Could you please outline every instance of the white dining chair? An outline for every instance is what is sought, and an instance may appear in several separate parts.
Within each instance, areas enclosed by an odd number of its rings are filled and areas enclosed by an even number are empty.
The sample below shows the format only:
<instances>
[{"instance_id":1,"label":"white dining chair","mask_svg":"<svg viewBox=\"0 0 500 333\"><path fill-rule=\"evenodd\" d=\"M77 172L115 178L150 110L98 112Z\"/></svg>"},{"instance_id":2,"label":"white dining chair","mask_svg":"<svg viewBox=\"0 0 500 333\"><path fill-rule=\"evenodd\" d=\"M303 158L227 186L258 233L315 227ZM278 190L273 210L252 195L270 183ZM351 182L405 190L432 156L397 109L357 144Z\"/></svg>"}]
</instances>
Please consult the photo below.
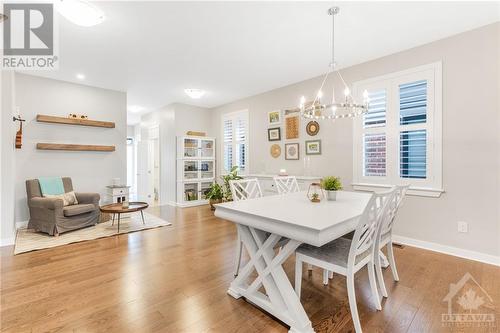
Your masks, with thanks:
<instances>
[{"instance_id":1,"label":"white dining chair","mask_svg":"<svg viewBox=\"0 0 500 333\"><path fill-rule=\"evenodd\" d=\"M295 176L277 176L273 178L274 180L275 185L279 194L284 194L298 192L300 191L299 186L297 180Z\"/></svg>"},{"instance_id":2,"label":"white dining chair","mask_svg":"<svg viewBox=\"0 0 500 333\"><path fill-rule=\"evenodd\" d=\"M261 188L259 182L255 177L251 179L233 180L229 181L233 201L238 201L245 200L262 197L262 193ZM237 246L236 253L236 258L234 266L234 276L238 276L241 261L242 251L242 242L239 233L238 234Z\"/></svg>"},{"instance_id":3,"label":"white dining chair","mask_svg":"<svg viewBox=\"0 0 500 333\"><path fill-rule=\"evenodd\" d=\"M410 185L404 185L400 186L397 186L395 194L388 204L386 216L382 221L380 225L376 248L380 251L386 246L387 248L388 261L393 275L394 281L399 281L393 249L392 236L392 230L397 213L406 195L406 193ZM380 256L376 256L375 263L377 278L381 291L383 297L388 297L388 295L383 276L382 269L382 261Z\"/></svg>"},{"instance_id":4,"label":"white dining chair","mask_svg":"<svg viewBox=\"0 0 500 333\"><path fill-rule=\"evenodd\" d=\"M376 283L375 270L374 254L380 223L387 210L388 205L396 191L395 187L388 192L377 194L373 194L359 221L352 240L341 237L321 247L316 247L308 245L303 245L298 248L296 252L295 283L295 290L300 299L302 276L302 268L304 262L321 268L325 271L334 272L346 276L348 296L350 308L355 330L358 333L362 332L361 326L357 309L354 284L354 274L367 265L368 273L372 294L377 310L381 310L381 305ZM381 206L376 202L383 202Z\"/></svg>"}]
</instances>

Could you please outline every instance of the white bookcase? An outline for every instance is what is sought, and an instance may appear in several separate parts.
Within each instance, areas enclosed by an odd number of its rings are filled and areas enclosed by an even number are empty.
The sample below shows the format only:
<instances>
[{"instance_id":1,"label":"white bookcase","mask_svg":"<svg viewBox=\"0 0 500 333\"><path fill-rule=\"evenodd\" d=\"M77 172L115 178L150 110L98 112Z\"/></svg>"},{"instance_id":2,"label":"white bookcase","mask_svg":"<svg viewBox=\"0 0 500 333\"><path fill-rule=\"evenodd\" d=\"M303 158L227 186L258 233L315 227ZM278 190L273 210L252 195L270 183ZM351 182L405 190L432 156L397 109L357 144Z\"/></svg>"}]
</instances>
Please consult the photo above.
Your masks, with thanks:
<instances>
[{"instance_id":1,"label":"white bookcase","mask_svg":"<svg viewBox=\"0 0 500 333\"><path fill-rule=\"evenodd\" d=\"M181 207L193 206L207 204L208 200L204 197L206 192L215 180L215 138L205 137L184 136L177 138L177 205Z\"/></svg>"}]
</instances>

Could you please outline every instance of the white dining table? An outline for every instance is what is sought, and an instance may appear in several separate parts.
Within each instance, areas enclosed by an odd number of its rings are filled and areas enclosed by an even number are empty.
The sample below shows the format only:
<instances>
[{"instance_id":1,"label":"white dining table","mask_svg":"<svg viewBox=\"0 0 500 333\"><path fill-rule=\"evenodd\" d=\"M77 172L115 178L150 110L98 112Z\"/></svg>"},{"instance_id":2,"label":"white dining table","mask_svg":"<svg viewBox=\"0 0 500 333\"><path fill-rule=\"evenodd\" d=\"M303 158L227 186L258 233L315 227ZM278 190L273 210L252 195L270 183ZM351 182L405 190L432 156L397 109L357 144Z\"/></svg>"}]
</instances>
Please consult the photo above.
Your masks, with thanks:
<instances>
[{"instance_id":1,"label":"white dining table","mask_svg":"<svg viewBox=\"0 0 500 333\"><path fill-rule=\"evenodd\" d=\"M319 247L348 233L354 231L363 212L372 194L359 192L338 191L336 201L322 200L318 203L313 203L307 198L306 191L217 204L215 214L218 217L235 223L242 242L250 257L249 261L230 285L228 293L236 299L243 297L251 303L269 313L290 326L289 332L314 332L310 321L282 266L286 259L290 257L300 245L304 243ZM277 254L273 248L284 236L288 241ZM252 281L247 281L255 268L258 276ZM262 285L266 293L259 291Z\"/></svg>"}]
</instances>

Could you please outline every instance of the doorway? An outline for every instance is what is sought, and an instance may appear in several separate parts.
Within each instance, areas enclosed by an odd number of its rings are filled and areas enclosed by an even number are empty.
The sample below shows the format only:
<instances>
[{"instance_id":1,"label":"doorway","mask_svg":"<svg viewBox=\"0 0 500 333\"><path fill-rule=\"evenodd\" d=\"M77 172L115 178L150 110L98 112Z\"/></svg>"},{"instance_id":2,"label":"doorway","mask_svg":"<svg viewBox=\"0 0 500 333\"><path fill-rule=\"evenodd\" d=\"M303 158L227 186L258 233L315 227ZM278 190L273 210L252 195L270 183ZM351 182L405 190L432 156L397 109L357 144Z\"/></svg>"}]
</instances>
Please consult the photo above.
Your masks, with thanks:
<instances>
[{"instance_id":1,"label":"doorway","mask_svg":"<svg viewBox=\"0 0 500 333\"><path fill-rule=\"evenodd\" d=\"M137 146L137 176L138 200L146 202L151 206L158 206L160 203L160 189L161 185L160 178L160 152L159 129L159 125L154 125L146 129L145 134Z\"/></svg>"}]
</instances>

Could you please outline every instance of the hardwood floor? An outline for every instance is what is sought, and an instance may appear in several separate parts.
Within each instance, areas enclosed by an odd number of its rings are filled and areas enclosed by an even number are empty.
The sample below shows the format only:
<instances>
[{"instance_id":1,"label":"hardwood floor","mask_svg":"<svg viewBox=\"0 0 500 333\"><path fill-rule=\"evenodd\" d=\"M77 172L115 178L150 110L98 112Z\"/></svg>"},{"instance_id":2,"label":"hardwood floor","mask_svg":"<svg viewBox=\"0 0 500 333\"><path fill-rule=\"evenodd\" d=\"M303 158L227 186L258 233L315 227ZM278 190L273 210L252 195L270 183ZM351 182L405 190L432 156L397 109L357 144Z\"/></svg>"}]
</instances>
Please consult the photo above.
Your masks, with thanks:
<instances>
[{"instance_id":1,"label":"hardwood floor","mask_svg":"<svg viewBox=\"0 0 500 333\"><path fill-rule=\"evenodd\" d=\"M232 275L236 233L232 223L216 219L207 206L182 209L165 206L151 208L147 211L172 222L172 226L75 244L13 256L11 247L1 248L1 332L287 332L288 328L243 300L236 300L226 294ZM366 271L357 274L356 289L360 317L364 332L497 332L500 324L500 268L493 266L406 246L395 250L400 279L398 283L393 282L390 270L384 272L389 298L383 302L383 311L377 311L370 298L370 289ZM317 332L348 332L353 330L347 299L345 278L336 274L327 287L322 286L321 271L315 269L311 275L305 270L303 278L302 302ZM470 328L442 327L441 314L447 313L447 303L442 300L448 294L450 283L457 283L468 271L492 298L489 310L496 315L495 327ZM286 271L293 282L294 261L290 258L286 263Z\"/></svg>"}]
</instances>

